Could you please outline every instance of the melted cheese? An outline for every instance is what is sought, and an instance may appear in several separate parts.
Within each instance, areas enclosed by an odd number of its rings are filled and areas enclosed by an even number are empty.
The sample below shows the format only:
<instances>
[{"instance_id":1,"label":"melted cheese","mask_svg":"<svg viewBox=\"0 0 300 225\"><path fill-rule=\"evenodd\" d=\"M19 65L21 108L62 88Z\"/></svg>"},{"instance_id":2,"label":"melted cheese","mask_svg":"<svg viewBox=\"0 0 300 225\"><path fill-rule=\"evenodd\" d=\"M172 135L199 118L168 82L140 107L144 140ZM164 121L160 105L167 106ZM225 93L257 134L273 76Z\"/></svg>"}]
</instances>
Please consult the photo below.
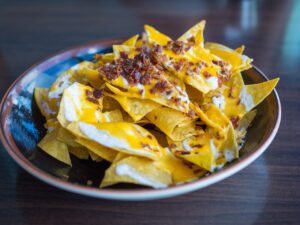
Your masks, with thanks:
<instances>
[{"instance_id":1,"label":"melted cheese","mask_svg":"<svg viewBox=\"0 0 300 225\"><path fill-rule=\"evenodd\" d=\"M155 159L161 155L161 148L158 143L156 139L148 131L137 125L129 123L124 122L114 123L103 123L94 125L80 122L79 127L81 131L85 136L94 141L104 146L131 154L138 155L150 158Z\"/></svg>"}]
</instances>

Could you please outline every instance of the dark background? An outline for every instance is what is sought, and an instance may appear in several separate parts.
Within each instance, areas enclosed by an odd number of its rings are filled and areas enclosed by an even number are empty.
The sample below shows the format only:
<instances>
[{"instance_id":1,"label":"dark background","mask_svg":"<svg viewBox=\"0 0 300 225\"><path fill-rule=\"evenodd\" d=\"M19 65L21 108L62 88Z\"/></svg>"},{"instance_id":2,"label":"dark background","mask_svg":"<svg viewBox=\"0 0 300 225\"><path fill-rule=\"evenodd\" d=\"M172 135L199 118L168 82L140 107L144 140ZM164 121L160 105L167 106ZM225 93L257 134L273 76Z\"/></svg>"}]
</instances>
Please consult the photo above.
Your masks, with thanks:
<instances>
[{"instance_id":1,"label":"dark background","mask_svg":"<svg viewBox=\"0 0 300 225\"><path fill-rule=\"evenodd\" d=\"M120 202L89 198L65 192L44 184L19 168L8 155L0 143L0 224L106 224L162 224L166 225L217 224L300 224L300 125L299 120L300 112L300 1L257 1L253 0L237 1L185 1L181 0L173 1L154 0L150 1L135 1L131 0L109 1L84 0L70 1L54 0L50 1L34 0L20 1L12 0L0 1L0 98L13 80L30 66L51 54L69 47L98 39L127 37L142 31L144 24L150 24L174 38L202 19L208 20L205 35L206 40L223 43L234 48L242 44L246 44L246 54L253 58L255 64L271 78L279 76L281 79L277 89L282 101L283 116L279 133L265 154L241 172L223 181L204 189L185 195L169 199L144 202Z\"/></svg>"}]
</instances>

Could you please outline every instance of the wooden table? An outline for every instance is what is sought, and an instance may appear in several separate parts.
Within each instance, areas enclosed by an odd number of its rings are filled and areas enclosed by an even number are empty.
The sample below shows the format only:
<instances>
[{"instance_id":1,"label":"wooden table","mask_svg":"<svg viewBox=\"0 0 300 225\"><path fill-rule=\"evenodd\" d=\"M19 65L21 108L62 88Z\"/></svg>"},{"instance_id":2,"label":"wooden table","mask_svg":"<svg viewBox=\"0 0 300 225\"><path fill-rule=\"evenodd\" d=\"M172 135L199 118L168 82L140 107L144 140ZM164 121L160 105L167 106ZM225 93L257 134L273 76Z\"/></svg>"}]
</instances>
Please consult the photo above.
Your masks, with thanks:
<instances>
[{"instance_id":1,"label":"wooden table","mask_svg":"<svg viewBox=\"0 0 300 225\"><path fill-rule=\"evenodd\" d=\"M143 202L120 202L89 198L66 192L47 185L28 174L18 167L0 145L0 224L73 224L129 224L182 224L186 225L195 224L300 224L300 71L300 1L224 1L174 1L167 3L161 0L143 1L124 0L114 1L63 1L58 0L46 1L35 0L25 1L8 0L0 2L0 97L13 80L31 65L49 55L63 49L97 39L126 37L141 32L144 24L150 24L175 38L201 19L206 19L208 24L205 34L206 40L220 42L233 47L245 44L247 54L255 59L255 64L271 78L280 76L281 80L277 89L281 98L283 110L283 117L278 135L265 154L241 172L215 185L183 196L162 200Z\"/></svg>"}]
</instances>

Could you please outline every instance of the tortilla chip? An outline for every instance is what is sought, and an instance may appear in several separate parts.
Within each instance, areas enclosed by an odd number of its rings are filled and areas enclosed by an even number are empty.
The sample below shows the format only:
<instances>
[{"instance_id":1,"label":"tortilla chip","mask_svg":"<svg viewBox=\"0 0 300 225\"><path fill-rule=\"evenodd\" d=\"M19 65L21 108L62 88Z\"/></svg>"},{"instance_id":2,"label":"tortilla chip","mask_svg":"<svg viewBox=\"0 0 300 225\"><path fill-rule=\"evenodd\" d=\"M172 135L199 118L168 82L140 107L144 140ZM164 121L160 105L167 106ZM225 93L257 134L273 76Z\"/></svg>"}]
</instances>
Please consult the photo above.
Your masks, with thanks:
<instances>
[{"instance_id":1,"label":"tortilla chip","mask_svg":"<svg viewBox=\"0 0 300 225\"><path fill-rule=\"evenodd\" d=\"M62 142L57 140L57 135L58 129L57 131L56 129L51 132L46 134L43 138L38 144L39 147L45 152L56 159L66 164L72 166L69 153L68 148L66 144Z\"/></svg>"},{"instance_id":2,"label":"tortilla chip","mask_svg":"<svg viewBox=\"0 0 300 225\"><path fill-rule=\"evenodd\" d=\"M233 71L242 71L251 68L251 63L253 60L245 55L240 54L239 52L220 44L206 42L205 44L205 48L209 49L212 54L216 55L225 61L230 63L233 67Z\"/></svg>"},{"instance_id":3,"label":"tortilla chip","mask_svg":"<svg viewBox=\"0 0 300 225\"><path fill-rule=\"evenodd\" d=\"M171 174L165 171L158 168L154 165L152 161L144 158L129 156L119 161L114 163L106 170L105 175L102 181L100 186L101 188L109 186L114 184L121 183L130 183L148 186L155 188L165 188L169 186L172 182Z\"/></svg>"},{"instance_id":4,"label":"tortilla chip","mask_svg":"<svg viewBox=\"0 0 300 225\"><path fill-rule=\"evenodd\" d=\"M134 155L141 156L153 159L158 159L161 155L161 147L158 143L154 136L145 129L135 124L123 122L116 122L96 124L89 124L80 122L78 123L73 123L68 126L68 130L72 132L78 137L84 138L92 141L111 149ZM104 159L106 157L100 156ZM89 150L90 148L85 145Z\"/></svg>"},{"instance_id":5,"label":"tortilla chip","mask_svg":"<svg viewBox=\"0 0 300 225\"><path fill-rule=\"evenodd\" d=\"M122 45L132 46L136 46L135 45L139 37L138 33L137 35L135 35L130 38L122 43Z\"/></svg>"},{"instance_id":6,"label":"tortilla chip","mask_svg":"<svg viewBox=\"0 0 300 225\"><path fill-rule=\"evenodd\" d=\"M275 79L264 82L256 84L246 85L242 89L240 94L241 102L244 106L246 110L246 112L248 112L264 100L273 90L277 84L279 80L279 77Z\"/></svg>"},{"instance_id":7,"label":"tortilla chip","mask_svg":"<svg viewBox=\"0 0 300 225\"><path fill-rule=\"evenodd\" d=\"M159 107L161 105L157 103L150 100L144 99L130 98L124 97L126 96L114 95L109 95L116 100L117 100L124 110L126 112L130 115L135 122L141 120L146 114Z\"/></svg>"},{"instance_id":8,"label":"tortilla chip","mask_svg":"<svg viewBox=\"0 0 300 225\"><path fill-rule=\"evenodd\" d=\"M57 115L58 109L57 105L57 101L50 100L48 99L48 95L49 89L45 88L35 88L34 91L34 97L38 107L42 115L47 119L53 118Z\"/></svg>"},{"instance_id":9,"label":"tortilla chip","mask_svg":"<svg viewBox=\"0 0 300 225\"><path fill-rule=\"evenodd\" d=\"M144 28L147 35L147 39L149 43L156 43L161 45L165 45L170 41L172 41L173 40L169 37L160 32L153 27L148 25L145 25Z\"/></svg>"},{"instance_id":10,"label":"tortilla chip","mask_svg":"<svg viewBox=\"0 0 300 225\"><path fill-rule=\"evenodd\" d=\"M177 111L176 110L164 107L160 107L160 108L155 109L146 115L146 118L168 136L173 140L179 141L183 139L196 133L196 130L194 122L196 120L192 118L181 112Z\"/></svg>"},{"instance_id":11,"label":"tortilla chip","mask_svg":"<svg viewBox=\"0 0 300 225\"><path fill-rule=\"evenodd\" d=\"M204 175L207 172L202 169L194 164L190 163L187 162L182 159L177 157L167 148L165 148L164 151L164 155L159 159L154 161L153 164L159 168L160 168L167 171L172 174L172 179L175 184L179 184L185 182L189 182L194 180Z\"/></svg>"},{"instance_id":12,"label":"tortilla chip","mask_svg":"<svg viewBox=\"0 0 300 225\"><path fill-rule=\"evenodd\" d=\"M93 152L92 151L88 151L88 152L90 156L90 157L93 161L100 162L104 159L102 158Z\"/></svg>"},{"instance_id":13,"label":"tortilla chip","mask_svg":"<svg viewBox=\"0 0 300 225\"><path fill-rule=\"evenodd\" d=\"M116 79L112 81L106 83L107 88L112 92L117 95L124 96L132 98L145 99L151 100L159 104L184 112L188 112L188 108L189 100L186 94L177 90L177 88L172 84L162 75L159 80L151 80L151 83L148 85L140 86L142 85L130 86L126 83L125 79L120 76ZM163 92L159 91L155 92L152 91L157 84L162 82L167 84L165 85L168 86L168 91Z\"/></svg>"},{"instance_id":14,"label":"tortilla chip","mask_svg":"<svg viewBox=\"0 0 300 225\"><path fill-rule=\"evenodd\" d=\"M240 149L244 143L245 139L244 141L247 131L248 127L250 126L255 117L257 113L257 110L252 110L244 115L239 122L238 126L235 130L236 140L238 144L238 148Z\"/></svg>"},{"instance_id":15,"label":"tortilla chip","mask_svg":"<svg viewBox=\"0 0 300 225\"><path fill-rule=\"evenodd\" d=\"M245 45L241 45L241 46L235 49L236 52L240 54L244 54L243 53L245 49Z\"/></svg>"},{"instance_id":16,"label":"tortilla chip","mask_svg":"<svg viewBox=\"0 0 300 225\"><path fill-rule=\"evenodd\" d=\"M57 117L62 126L65 127L71 122L82 121L93 123L99 122L103 122L107 121L107 120L101 111L102 105L103 97L98 98L94 98L93 95L94 89L88 86L76 82L64 90L63 95L60 106L59 112Z\"/></svg>"},{"instance_id":17,"label":"tortilla chip","mask_svg":"<svg viewBox=\"0 0 300 225\"><path fill-rule=\"evenodd\" d=\"M97 158L93 156L92 159L98 160L99 157L108 161L111 162L113 161L117 154L117 152L98 143L85 138L80 137L76 137L76 142L85 147L89 150L91 156L91 153L98 156Z\"/></svg>"},{"instance_id":18,"label":"tortilla chip","mask_svg":"<svg viewBox=\"0 0 300 225\"><path fill-rule=\"evenodd\" d=\"M71 154L80 159L85 159L86 161L89 157L89 153L88 151L85 147L81 146L77 147L68 146L68 150Z\"/></svg>"},{"instance_id":19,"label":"tortilla chip","mask_svg":"<svg viewBox=\"0 0 300 225\"><path fill-rule=\"evenodd\" d=\"M213 105L209 106L209 108L204 111L198 106L193 106L193 107L196 113L205 124L209 126L217 129L217 130L222 132L228 127L231 122L220 110L219 108Z\"/></svg>"},{"instance_id":20,"label":"tortilla chip","mask_svg":"<svg viewBox=\"0 0 300 225\"><path fill-rule=\"evenodd\" d=\"M49 99L56 98L60 99L63 92L63 91L74 83L77 82L85 84L95 84L96 87L100 87L103 83L102 79L100 79L99 73L95 68L94 70L94 65L92 62L84 61L72 67L65 72L60 75L52 85L49 91L48 95Z\"/></svg>"},{"instance_id":21,"label":"tortilla chip","mask_svg":"<svg viewBox=\"0 0 300 225\"><path fill-rule=\"evenodd\" d=\"M187 42L189 38L194 37L195 39L196 45L203 45L204 40L203 36L203 32L205 28L206 21L204 20L202 20L191 28L180 37L179 36L178 40L181 41Z\"/></svg>"},{"instance_id":22,"label":"tortilla chip","mask_svg":"<svg viewBox=\"0 0 300 225\"><path fill-rule=\"evenodd\" d=\"M218 151L213 139L211 139L207 133L202 132L197 135L198 136L193 136L186 139L181 142L175 142L169 139L168 140L171 147L171 151L177 156L195 164L204 169L208 171L214 171L215 169L216 160L218 157Z\"/></svg>"}]
</instances>

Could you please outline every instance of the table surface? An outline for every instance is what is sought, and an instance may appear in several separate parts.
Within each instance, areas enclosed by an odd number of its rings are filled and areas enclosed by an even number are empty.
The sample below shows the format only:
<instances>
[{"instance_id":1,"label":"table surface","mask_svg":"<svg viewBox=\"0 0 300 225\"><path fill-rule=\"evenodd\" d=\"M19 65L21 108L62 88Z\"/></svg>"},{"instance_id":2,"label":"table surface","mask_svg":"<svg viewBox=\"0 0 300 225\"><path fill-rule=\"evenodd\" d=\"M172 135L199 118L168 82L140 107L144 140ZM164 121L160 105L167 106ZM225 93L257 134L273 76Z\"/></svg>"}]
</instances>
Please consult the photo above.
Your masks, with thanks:
<instances>
[{"instance_id":1,"label":"table surface","mask_svg":"<svg viewBox=\"0 0 300 225\"><path fill-rule=\"evenodd\" d=\"M144 24L151 24L174 38L202 19L207 19L206 40L218 42L234 47L246 44L246 54L255 59L255 64L271 78L279 76L281 79L277 89L281 99L283 112L281 126L275 139L263 156L239 173L223 181L202 190L170 199L142 202L123 202L95 199L66 192L47 185L28 174L18 167L0 144L0 224L103 224L107 225L114 224L186 224L300 224L300 124L299 120L300 104L300 77L299 73L300 55L300 1L257 1L253 0L237 1L177 1L167 2L159 0L145 1L122 0L116 1L66 1L54 0L50 1L30 0L26 1L0 0L0 98L13 80L34 63L60 50L97 39L126 37L142 31Z\"/></svg>"}]
</instances>

